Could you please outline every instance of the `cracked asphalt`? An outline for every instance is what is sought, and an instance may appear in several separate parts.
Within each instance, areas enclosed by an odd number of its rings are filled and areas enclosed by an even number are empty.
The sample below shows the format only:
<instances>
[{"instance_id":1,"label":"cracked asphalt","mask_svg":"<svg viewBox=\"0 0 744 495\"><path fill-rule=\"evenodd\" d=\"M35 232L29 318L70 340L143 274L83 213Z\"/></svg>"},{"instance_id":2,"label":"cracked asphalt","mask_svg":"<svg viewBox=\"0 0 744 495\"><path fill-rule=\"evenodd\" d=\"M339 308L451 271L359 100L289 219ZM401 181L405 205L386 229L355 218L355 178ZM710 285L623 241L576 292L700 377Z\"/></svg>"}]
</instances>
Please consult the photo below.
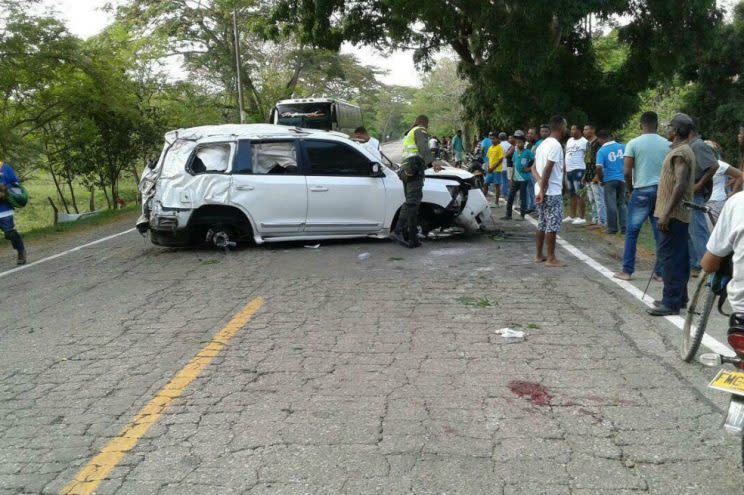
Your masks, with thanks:
<instances>
[{"instance_id":1,"label":"cracked asphalt","mask_svg":"<svg viewBox=\"0 0 744 495\"><path fill-rule=\"evenodd\" d=\"M530 224L515 221L507 227L508 236L441 239L413 252L383 241L328 242L313 250L298 244L242 248L228 254L205 250L169 250L147 245L134 232L4 278L0 308L0 493L58 493L249 301L262 296L266 303L112 470L97 488L100 494L623 494L744 493L739 440L725 435L721 425L728 397L705 387L716 371L680 362L676 356L677 330L667 322L647 317L637 301L562 250L567 268L553 271L534 264ZM506 326L527 332L524 342L506 343L494 332Z\"/></svg>"}]
</instances>

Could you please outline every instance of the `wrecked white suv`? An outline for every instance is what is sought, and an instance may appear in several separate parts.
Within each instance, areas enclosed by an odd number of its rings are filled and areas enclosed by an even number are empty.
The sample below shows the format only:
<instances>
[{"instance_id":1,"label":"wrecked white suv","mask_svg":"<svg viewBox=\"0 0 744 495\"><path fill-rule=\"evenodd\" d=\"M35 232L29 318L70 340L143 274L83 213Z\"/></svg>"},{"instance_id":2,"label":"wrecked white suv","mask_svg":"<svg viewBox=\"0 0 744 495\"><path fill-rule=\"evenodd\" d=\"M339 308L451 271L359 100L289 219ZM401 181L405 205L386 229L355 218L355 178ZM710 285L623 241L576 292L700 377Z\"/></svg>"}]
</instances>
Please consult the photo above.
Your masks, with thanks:
<instances>
[{"instance_id":1,"label":"wrecked white suv","mask_svg":"<svg viewBox=\"0 0 744 495\"><path fill-rule=\"evenodd\" d=\"M361 145L338 133L262 124L210 126L174 131L165 136L165 145L159 160L146 169L140 183L144 210L136 225L142 234L149 230L151 242L158 245L177 246L206 242L222 247L241 241L265 242L366 237L386 238L394 226L404 199L403 186L392 163L379 164ZM472 175L460 169L447 169L438 173L429 170L425 183L420 219L424 235L437 228L460 226L469 232L478 230L490 211L482 192L472 186Z\"/></svg>"}]
</instances>

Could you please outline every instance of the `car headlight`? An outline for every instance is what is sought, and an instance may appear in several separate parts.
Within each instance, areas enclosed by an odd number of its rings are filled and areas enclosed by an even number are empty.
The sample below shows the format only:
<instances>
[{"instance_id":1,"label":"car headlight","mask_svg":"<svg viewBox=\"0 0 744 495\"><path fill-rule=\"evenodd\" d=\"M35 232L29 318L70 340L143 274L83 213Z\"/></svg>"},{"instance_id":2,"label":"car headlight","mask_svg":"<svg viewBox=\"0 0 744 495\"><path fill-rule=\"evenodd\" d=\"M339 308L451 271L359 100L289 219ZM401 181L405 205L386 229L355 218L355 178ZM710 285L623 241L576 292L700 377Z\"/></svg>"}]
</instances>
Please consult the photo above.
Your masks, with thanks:
<instances>
[{"instance_id":1,"label":"car headlight","mask_svg":"<svg viewBox=\"0 0 744 495\"><path fill-rule=\"evenodd\" d=\"M452 197L452 201L449 205L459 208L463 205L464 201L464 195L460 186L456 185L447 185L446 188L450 193Z\"/></svg>"}]
</instances>

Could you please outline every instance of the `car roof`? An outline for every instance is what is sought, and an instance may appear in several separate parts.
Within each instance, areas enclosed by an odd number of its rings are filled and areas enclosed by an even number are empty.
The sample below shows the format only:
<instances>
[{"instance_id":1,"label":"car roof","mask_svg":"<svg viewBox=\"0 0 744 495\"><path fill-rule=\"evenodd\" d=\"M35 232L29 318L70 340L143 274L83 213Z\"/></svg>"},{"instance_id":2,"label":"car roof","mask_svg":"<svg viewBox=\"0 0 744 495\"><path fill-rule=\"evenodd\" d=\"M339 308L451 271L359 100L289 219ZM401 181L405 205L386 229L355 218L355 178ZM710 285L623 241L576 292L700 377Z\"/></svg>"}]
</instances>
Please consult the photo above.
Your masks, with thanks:
<instances>
[{"instance_id":1,"label":"car roof","mask_svg":"<svg viewBox=\"0 0 744 495\"><path fill-rule=\"evenodd\" d=\"M166 133L165 138L169 144L179 139L204 143L225 142L241 140L262 139L321 139L342 142L355 148L372 159L374 158L365 147L349 138L346 134L338 132L269 124L225 124L196 127L176 130Z\"/></svg>"},{"instance_id":2,"label":"car roof","mask_svg":"<svg viewBox=\"0 0 744 495\"><path fill-rule=\"evenodd\" d=\"M226 140L278 138L291 138L305 137L349 141L348 135L337 132L269 124L222 124L180 129L168 132L165 137L168 142L180 139L201 142L213 142L219 140Z\"/></svg>"}]
</instances>

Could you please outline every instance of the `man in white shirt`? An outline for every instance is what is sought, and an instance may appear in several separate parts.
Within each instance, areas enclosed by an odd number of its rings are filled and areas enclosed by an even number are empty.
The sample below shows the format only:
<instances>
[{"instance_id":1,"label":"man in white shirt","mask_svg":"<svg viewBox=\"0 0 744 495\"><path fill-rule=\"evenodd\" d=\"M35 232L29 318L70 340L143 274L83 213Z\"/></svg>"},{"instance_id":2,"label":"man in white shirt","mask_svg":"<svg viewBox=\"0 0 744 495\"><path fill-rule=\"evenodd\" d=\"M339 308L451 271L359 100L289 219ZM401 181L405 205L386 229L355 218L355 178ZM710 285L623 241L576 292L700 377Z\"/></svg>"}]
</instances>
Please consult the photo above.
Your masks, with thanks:
<instances>
[{"instance_id":1,"label":"man in white shirt","mask_svg":"<svg viewBox=\"0 0 744 495\"><path fill-rule=\"evenodd\" d=\"M370 136L367 131L365 127L358 127L355 131L352 138L360 143L375 157L376 161L380 162L382 161L382 157L380 149L380 142L375 138Z\"/></svg>"},{"instance_id":2,"label":"man in white shirt","mask_svg":"<svg viewBox=\"0 0 744 495\"><path fill-rule=\"evenodd\" d=\"M585 201L580 197L579 192L584 186L583 181L586 170L585 157L588 146L588 141L582 134L583 128L576 125L571 125L571 136L566 143L565 156L566 175L570 197L570 206L569 216L562 221L566 222L570 222L575 225L581 225L586 223L585 216Z\"/></svg>"},{"instance_id":3,"label":"man in white shirt","mask_svg":"<svg viewBox=\"0 0 744 495\"><path fill-rule=\"evenodd\" d=\"M701 264L704 271L710 273L716 272L720 268L723 258L733 254L733 276L727 287L728 299L734 313L733 317L738 313L739 318L744 318L744 192L739 192L727 200L706 246L707 251L704 255Z\"/></svg>"},{"instance_id":4,"label":"man in white shirt","mask_svg":"<svg viewBox=\"0 0 744 495\"><path fill-rule=\"evenodd\" d=\"M560 116L555 116L550 121L550 136L541 143L536 152L535 164L532 168L532 172L535 179L535 190L538 215L538 223L536 235L536 262L540 263L544 262L547 267L559 267L564 266L555 256L556 239L562 222L562 194L564 167L564 153L560 141L565 134L567 125L566 120ZM547 245L547 258L543 254L543 245Z\"/></svg>"}]
</instances>

